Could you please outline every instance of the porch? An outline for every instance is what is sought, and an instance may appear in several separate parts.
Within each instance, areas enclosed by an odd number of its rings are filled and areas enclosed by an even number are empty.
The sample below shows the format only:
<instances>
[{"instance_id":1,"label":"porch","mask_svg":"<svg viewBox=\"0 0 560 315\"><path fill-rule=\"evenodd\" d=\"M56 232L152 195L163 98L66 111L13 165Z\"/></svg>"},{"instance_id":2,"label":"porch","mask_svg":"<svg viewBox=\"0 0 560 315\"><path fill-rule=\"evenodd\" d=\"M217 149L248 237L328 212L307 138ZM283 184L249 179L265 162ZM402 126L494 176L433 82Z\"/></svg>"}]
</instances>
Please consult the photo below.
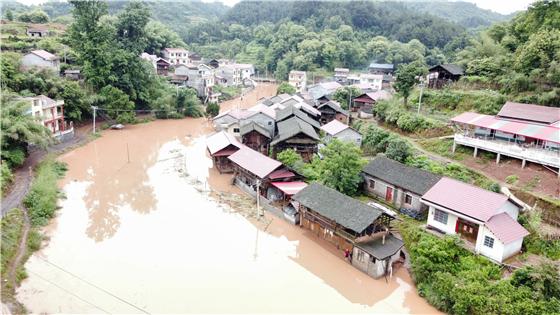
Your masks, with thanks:
<instances>
[{"instance_id":1,"label":"porch","mask_svg":"<svg viewBox=\"0 0 560 315\"><path fill-rule=\"evenodd\" d=\"M455 134L454 139L453 152L457 143L458 144L468 146L475 148L475 156L479 148L480 149L493 152L498 154L496 162L499 163L500 155L503 155L519 159L523 161L522 165L524 166L526 161L532 162L557 168L560 168L560 152L529 145L522 145L515 143L504 141L494 138L476 138L469 135Z\"/></svg>"},{"instance_id":2,"label":"porch","mask_svg":"<svg viewBox=\"0 0 560 315\"><path fill-rule=\"evenodd\" d=\"M459 238L461 241L459 245L466 249L467 250L472 252L475 253L475 247L476 249L475 243L471 242L469 239L465 238L460 234L456 234ZM442 238L450 235L443 232L439 230L438 229L428 225L422 225L423 229L427 232L435 236Z\"/></svg>"}]
</instances>

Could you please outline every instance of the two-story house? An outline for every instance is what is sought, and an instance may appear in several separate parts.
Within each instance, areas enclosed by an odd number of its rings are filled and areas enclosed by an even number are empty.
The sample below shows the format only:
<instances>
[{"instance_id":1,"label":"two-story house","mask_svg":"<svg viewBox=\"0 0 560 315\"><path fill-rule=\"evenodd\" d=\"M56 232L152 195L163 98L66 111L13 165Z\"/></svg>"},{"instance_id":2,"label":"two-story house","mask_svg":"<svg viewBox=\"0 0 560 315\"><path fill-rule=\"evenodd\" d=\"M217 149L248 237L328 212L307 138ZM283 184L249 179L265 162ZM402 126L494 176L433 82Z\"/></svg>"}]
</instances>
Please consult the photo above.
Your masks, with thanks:
<instances>
[{"instance_id":1,"label":"two-story house","mask_svg":"<svg viewBox=\"0 0 560 315\"><path fill-rule=\"evenodd\" d=\"M47 128L52 132L53 137L63 140L67 138L72 137L74 132L72 123L68 124L65 120L64 115L64 100L55 100L43 95L39 95L37 96L24 98L24 100L29 102L30 106L27 113L38 120Z\"/></svg>"},{"instance_id":2,"label":"two-story house","mask_svg":"<svg viewBox=\"0 0 560 315\"><path fill-rule=\"evenodd\" d=\"M359 76L360 80L360 84L365 85L369 85L371 89L377 91L382 89L383 79L383 75L381 74L369 74L363 73Z\"/></svg>"},{"instance_id":3,"label":"two-story house","mask_svg":"<svg viewBox=\"0 0 560 315\"><path fill-rule=\"evenodd\" d=\"M466 246L476 253L480 254L500 263L516 254L520 251L524 237L530 233L517 222L520 206L503 194L496 193L452 179L443 177L421 197L421 201L429 207L427 223L427 228L445 234L457 234L465 241Z\"/></svg>"},{"instance_id":4,"label":"two-story house","mask_svg":"<svg viewBox=\"0 0 560 315\"><path fill-rule=\"evenodd\" d=\"M189 62L189 54L187 50L183 48L165 48L162 52L162 54L163 58L173 65L188 64Z\"/></svg>"},{"instance_id":5,"label":"two-story house","mask_svg":"<svg viewBox=\"0 0 560 315\"><path fill-rule=\"evenodd\" d=\"M29 69L33 68L48 69L58 72L60 71L60 58L44 50L34 50L29 53L23 56L21 60L21 65L23 69Z\"/></svg>"},{"instance_id":6,"label":"two-story house","mask_svg":"<svg viewBox=\"0 0 560 315\"><path fill-rule=\"evenodd\" d=\"M295 87L297 93L303 92L306 91L307 87L307 78L306 73L305 71L301 71L291 70L289 74L289 84Z\"/></svg>"},{"instance_id":7,"label":"two-story house","mask_svg":"<svg viewBox=\"0 0 560 315\"><path fill-rule=\"evenodd\" d=\"M214 73L212 68L204 64L200 64L198 65L177 65L175 68L175 75L187 77L186 85L196 90L197 92L197 96L204 100L204 102L218 102L218 93L213 92L214 80L215 80Z\"/></svg>"},{"instance_id":8,"label":"two-story house","mask_svg":"<svg viewBox=\"0 0 560 315\"><path fill-rule=\"evenodd\" d=\"M347 68L335 68L334 71L334 77L335 81L341 84L346 84L349 73L349 69Z\"/></svg>"},{"instance_id":9,"label":"two-story house","mask_svg":"<svg viewBox=\"0 0 560 315\"><path fill-rule=\"evenodd\" d=\"M242 84L241 70L233 65L227 64L223 64L214 70L217 81L216 84L227 86L238 86Z\"/></svg>"}]
</instances>

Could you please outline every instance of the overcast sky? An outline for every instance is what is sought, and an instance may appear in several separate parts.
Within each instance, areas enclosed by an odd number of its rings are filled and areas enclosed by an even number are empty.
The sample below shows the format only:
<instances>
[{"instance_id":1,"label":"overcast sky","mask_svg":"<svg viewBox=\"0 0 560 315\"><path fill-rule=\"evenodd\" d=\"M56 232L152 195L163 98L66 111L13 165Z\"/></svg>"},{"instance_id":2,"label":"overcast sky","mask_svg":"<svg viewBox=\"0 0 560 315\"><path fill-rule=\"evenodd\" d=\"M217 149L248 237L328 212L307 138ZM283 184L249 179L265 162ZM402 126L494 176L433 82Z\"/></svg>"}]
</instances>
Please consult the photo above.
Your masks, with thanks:
<instances>
[{"instance_id":1,"label":"overcast sky","mask_svg":"<svg viewBox=\"0 0 560 315\"><path fill-rule=\"evenodd\" d=\"M475 3L478 7L491 10L500 13L504 14L508 14L517 11L526 9L533 0L462 0L465 1ZM211 2L218 1L223 3L229 6L232 6L240 0L202 0L206 2ZM26 4L38 4L43 3L47 0L19 0L17 1Z\"/></svg>"}]
</instances>

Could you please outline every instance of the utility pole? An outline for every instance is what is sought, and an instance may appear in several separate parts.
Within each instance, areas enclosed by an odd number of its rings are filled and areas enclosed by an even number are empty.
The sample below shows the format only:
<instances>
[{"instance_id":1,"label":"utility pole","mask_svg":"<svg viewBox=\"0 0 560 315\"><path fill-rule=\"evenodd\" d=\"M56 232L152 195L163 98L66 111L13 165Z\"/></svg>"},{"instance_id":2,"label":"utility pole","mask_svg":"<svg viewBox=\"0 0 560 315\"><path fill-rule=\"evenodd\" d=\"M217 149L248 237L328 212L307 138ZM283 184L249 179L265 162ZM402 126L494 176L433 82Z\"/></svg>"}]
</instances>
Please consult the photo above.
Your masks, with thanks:
<instances>
[{"instance_id":1,"label":"utility pole","mask_svg":"<svg viewBox=\"0 0 560 315\"><path fill-rule=\"evenodd\" d=\"M95 135L96 131L96 110L99 108L96 106L91 106L91 107L93 110L93 132Z\"/></svg>"},{"instance_id":2,"label":"utility pole","mask_svg":"<svg viewBox=\"0 0 560 315\"><path fill-rule=\"evenodd\" d=\"M424 87L424 83L422 80L419 85L421 89L420 93L418 107L417 112L418 116L420 114L421 104L423 92Z\"/></svg>"},{"instance_id":3,"label":"utility pole","mask_svg":"<svg viewBox=\"0 0 560 315\"><path fill-rule=\"evenodd\" d=\"M350 125L350 115L352 103L351 101L352 95L352 90L350 86L349 88L349 92L348 109L348 113L347 124Z\"/></svg>"},{"instance_id":4,"label":"utility pole","mask_svg":"<svg viewBox=\"0 0 560 315\"><path fill-rule=\"evenodd\" d=\"M129 148L128 141L126 145L127 149L127 155L128 163L130 163L130 159Z\"/></svg>"},{"instance_id":5,"label":"utility pole","mask_svg":"<svg viewBox=\"0 0 560 315\"><path fill-rule=\"evenodd\" d=\"M257 180L257 191L256 195L257 199L257 217L259 217L261 215L260 210L260 184L261 184L260 180Z\"/></svg>"}]
</instances>

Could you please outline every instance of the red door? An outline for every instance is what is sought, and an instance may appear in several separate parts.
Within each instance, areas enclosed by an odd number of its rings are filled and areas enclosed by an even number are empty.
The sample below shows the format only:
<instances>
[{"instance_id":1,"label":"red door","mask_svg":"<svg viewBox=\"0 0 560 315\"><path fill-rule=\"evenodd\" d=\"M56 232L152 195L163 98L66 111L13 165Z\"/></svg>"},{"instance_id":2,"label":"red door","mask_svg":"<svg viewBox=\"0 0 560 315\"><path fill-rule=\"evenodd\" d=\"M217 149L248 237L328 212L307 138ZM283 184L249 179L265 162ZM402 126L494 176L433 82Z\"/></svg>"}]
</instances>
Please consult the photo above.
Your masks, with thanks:
<instances>
[{"instance_id":1,"label":"red door","mask_svg":"<svg viewBox=\"0 0 560 315\"><path fill-rule=\"evenodd\" d=\"M393 189L391 187L387 187L386 192L386 201L391 202L393 201Z\"/></svg>"}]
</instances>

